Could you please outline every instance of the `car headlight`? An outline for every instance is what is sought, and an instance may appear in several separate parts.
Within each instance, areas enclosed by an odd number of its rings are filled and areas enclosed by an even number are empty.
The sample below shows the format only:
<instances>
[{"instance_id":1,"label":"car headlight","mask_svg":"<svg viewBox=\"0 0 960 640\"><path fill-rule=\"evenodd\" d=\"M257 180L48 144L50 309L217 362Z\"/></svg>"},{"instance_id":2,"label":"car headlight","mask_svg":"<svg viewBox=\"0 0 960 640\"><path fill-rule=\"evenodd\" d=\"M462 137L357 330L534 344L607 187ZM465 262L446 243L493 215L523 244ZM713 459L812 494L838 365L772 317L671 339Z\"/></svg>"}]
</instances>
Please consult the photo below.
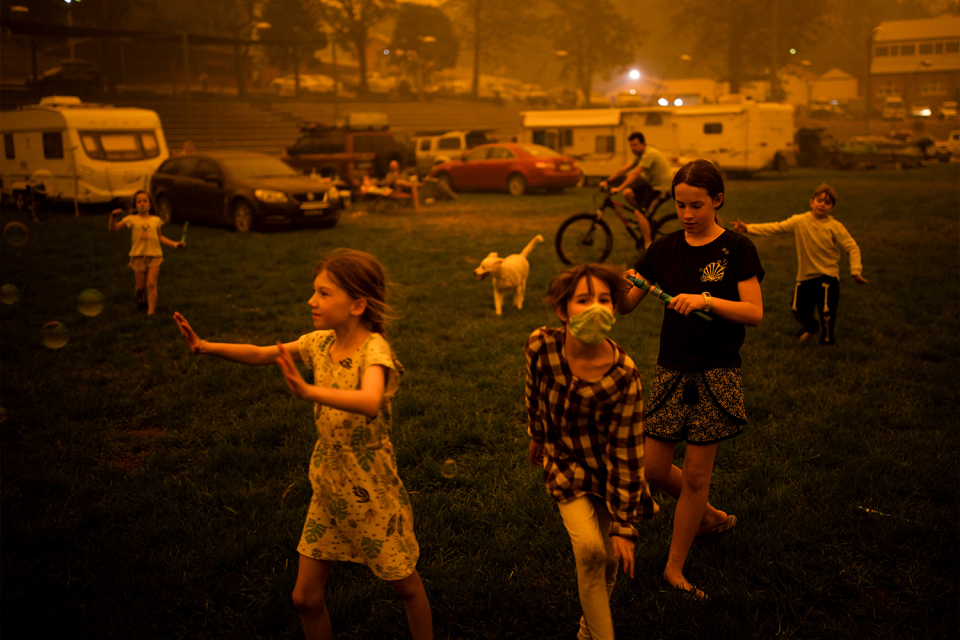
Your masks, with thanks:
<instances>
[{"instance_id":1,"label":"car headlight","mask_svg":"<svg viewBox=\"0 0 960 640\"><path fill-rule=\"evenodd\" d=\"M328 190L327 195L327 199L328 203L333 204L339 202L341 196L339 190L334 186Z\"/></svg>"},{"instance_id":2,"label":"car headlight","mask_svg":"<svg viewBox=\"0 0 960 640\"><path fill-rule=\"evenodd\" d=\"M266 203L286 203L288 200L287 196L284 192L271 190L258 189L254 191L255 197L259 200Z\"/></svg>"}]
</instances>

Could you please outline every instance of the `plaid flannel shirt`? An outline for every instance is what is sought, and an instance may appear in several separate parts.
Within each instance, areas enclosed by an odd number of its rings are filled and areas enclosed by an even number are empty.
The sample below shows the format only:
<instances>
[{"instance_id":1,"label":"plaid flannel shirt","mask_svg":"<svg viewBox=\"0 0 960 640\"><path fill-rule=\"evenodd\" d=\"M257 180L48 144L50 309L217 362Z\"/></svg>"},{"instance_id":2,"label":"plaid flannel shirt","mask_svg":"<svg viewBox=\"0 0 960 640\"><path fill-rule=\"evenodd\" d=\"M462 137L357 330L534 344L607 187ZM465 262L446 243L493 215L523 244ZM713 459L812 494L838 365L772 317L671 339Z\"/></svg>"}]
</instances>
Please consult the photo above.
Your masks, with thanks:
<instances>
[{"instance_id":1,"label":"plaid flannel shirt","mask_svg":"<svg viewBox=\"0 0 960 640\"><path fill-rule=\"evenodd\" d=\"M582 381L572 374L563 352L565 330L542 327L532 333L526 344L526 398L529 420L528 433L532 440L544 444L544 475L548 493L562 503L587 494L593 494L604 499L611 516L609 534L636 540L639 535L631 525L656 514L659 510L650 493L643 468L644 422L642 385L639 373L630 357L615 343L616 361L606 375L596 382Z\"/></svg>"}]
</instances>

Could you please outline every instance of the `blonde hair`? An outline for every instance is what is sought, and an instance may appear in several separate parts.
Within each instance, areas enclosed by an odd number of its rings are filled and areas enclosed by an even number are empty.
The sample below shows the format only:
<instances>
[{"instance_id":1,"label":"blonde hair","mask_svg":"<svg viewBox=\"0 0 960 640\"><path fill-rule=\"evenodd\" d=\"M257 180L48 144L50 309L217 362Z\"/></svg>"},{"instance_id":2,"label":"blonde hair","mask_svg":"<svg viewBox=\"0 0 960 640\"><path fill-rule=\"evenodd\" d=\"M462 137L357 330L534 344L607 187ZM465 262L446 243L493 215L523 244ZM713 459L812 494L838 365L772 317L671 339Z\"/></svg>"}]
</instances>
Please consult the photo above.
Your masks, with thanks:
<instances>
[{"instance_id":1,"label":"blonde hair","mask_svg":"<svg viewBox=\"0 0 960 640\"><path fill-rule=\"evenodd\" d=\"M366 307L360 322L371 332L385 334L386 325L396 317L394 310L386 303L386 291L389 285L382 266L373 255L364 252L350 249L341 248L335 250L325 258L319 261L313 271L314 278L324 271L352 298L366 300Z\"/></svg>"}]
</instances>

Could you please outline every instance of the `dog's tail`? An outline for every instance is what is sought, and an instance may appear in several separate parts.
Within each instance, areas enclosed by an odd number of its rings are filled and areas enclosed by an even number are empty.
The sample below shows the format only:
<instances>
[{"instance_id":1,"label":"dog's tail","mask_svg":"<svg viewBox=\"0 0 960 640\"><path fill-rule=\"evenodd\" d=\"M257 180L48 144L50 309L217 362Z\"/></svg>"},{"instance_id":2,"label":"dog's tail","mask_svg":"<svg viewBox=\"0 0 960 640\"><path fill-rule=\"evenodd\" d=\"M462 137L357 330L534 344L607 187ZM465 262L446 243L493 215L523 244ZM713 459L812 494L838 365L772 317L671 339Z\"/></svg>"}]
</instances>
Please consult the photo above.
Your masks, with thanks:
<instances>
[{"instance_id":1,"label":"dog's tail","mask_svg":"<svg viewBox=\"0 0 960 640\"><path fill-rule=\"evenodd\" d=\"M526 259L537 243L544 241L544 238L539 234L531 240L521 252L520 255Z\"/></svg>"}]
</instances>

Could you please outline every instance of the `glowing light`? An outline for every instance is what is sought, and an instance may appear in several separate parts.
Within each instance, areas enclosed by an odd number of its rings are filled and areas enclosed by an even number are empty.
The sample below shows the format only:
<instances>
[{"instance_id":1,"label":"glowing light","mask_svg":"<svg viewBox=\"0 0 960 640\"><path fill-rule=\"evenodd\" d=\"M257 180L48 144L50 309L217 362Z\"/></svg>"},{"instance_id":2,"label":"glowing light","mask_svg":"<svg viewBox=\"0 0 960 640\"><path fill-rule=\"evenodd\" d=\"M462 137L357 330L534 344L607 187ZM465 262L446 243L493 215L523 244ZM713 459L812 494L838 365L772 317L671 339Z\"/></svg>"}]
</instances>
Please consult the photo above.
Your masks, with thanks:
<instances>
[{"instance_id":1,"label":"glowing light","mask_svg":"<svg viewBox=\"0 0 960 640\"><path fill-rule=\"evenodd\" d=\"M674 105L677 106L682 106L683 104L683 103L682 99L678 98L674 100Z\"/></svg>"},{"instance_id":2,"label":"glowing light","mask_svg":"<svg viewBox=\"0 0 960 640\"><path fill-rule=\"evenodd\" d=\"M458 466L456 462L452 459L447 459L441 466L440 470L442 475L446 478L450 479L454 477L458 474Z\"/></svg>"},{"instance_id":3,"label":"glowing light","mask_svg":"<svg viewBox=\"0 0 960 640\"><path fill-rule=\"evenodd\" d=\"M634 89L632 89L629 91L630 95L636 95L636 90Z\"/></svg>"},{"instance_id":4,"label":"glowing light","mask_svg":"<svg viewBox=\"0 0 960 640\"><path fill-rule=\"evenodd\" d=\"M383 52L384 55L389 55L390 53L389 49L385 49Z\"/></svg>"},{"instance_id":5,"label":"glowing light","mask_svg":"<svg viewBox=\"0 0 960 640\"><path fill-rule=\"evenodd\" d=\"M29 230L22 222L11 222L3 227L3 237L6 242L12 246L20 246L26 243L29 235Z\"/></svg>"},{"instance_id":6,"label":"glowing light","mask_svg":"<svg viewBox=\"0 0 960 640\"><path fill-rule=\"evenodd\" d=\"M69 337L69 332L67 328L64 324L57 321L52 321L44 324L41 331L42 337L42 344L46 347L53 350L62 348L68 343Z\"/></svg>"},{"instance_id":7,"label":"glowing light","mask_svg":"<svg viewBox=\"0 0 960 640\"><path fill-rule=\"evenodd\" d=\"M669 104L668 100L665 98L660 98L657 103L661 106L668 106Z\"/></svg>"},{"instance_id":8,"label":"glowing light","mask_svg":"<svg viewBox=\"0 0 960 640\"><path fill-rule=\"evenodd\" d=\"M90 317L94 317L98 315L103 311L104 305L104 295L95 289L87 289L78 296L78 309L82 315Z\"/></svg>"},{"instance_id":9,"label":"glowing light","mask_svg":"<svg viewBox=\"0 0 960 640\"><path fill-rule=\"evenodd\" d=\"M791 55L793 55L797 53L796 49L792 48L789 51Z\"/></svg>"},{"instance_id":10,"label":"glowing light","mask_svg":"<svg viewBox=\"0 0 960 640\"><path fill-rule=\"evenodd\" d=\"M19 290L15 285L9 284L5 284L0 287L0 302L7 305L13 305L19 300Z\"/></svg>"},{"instance_id":11,"label":"glowing light","mask_svg":"<svg viewBox=\"0 0 960 640\"><path fill-rule=\"evenodd\" d=\"M629 72L629 77L634 80L635 80L639 79L641 75L639 71L639 70L634 69Z\"/></svg>"}]
</instances>

